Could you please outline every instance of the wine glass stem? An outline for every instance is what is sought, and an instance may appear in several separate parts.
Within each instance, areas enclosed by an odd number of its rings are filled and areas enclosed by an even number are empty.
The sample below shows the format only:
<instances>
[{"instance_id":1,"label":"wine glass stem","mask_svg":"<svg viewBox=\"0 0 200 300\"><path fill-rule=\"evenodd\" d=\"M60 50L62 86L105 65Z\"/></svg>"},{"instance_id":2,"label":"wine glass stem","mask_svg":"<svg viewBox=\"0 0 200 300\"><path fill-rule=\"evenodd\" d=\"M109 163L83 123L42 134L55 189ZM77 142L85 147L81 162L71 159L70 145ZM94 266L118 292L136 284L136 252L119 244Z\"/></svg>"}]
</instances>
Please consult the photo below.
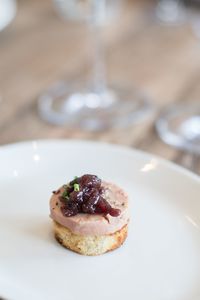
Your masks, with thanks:
<instances>
[{"instance_id":1,"label":"wine glass stem","mask_svg":"<svg viewBox=\"0 0 200 300\"><path fill-rule=\"evenodd\" d=\"M104 46L103 44L101 34L102 36L102 27L106 20L105 13L106 15L106 0L94 0L93 3L93 17L89 25L91 29L92 40L93 56L93 86L93 90L98 93L103 93L106 89L106 72L105 68L104 51Z\"/></svg>"},{"instance_id":2,"label":"wine glass stem","mask_svg":"<svg viewBox=\"0 0 200 300\"><path fill-rule=\"evenodd\" d=\"M191 164L191 170L196 173L199 174L200 174L199 171L200 173L199 166L199 159L200 159L199 155L195 154L192 155Z\"/></svg>"}]
</instances>

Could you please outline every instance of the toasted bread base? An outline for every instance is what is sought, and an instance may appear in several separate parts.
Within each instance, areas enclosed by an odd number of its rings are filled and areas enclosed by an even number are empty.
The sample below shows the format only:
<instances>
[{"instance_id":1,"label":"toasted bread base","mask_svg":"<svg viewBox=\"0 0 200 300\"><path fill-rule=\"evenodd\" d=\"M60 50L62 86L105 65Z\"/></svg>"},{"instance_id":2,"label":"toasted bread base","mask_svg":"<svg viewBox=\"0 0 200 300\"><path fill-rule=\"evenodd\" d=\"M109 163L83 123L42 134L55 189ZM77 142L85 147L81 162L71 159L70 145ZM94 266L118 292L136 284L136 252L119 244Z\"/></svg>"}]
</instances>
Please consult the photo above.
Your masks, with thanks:
<instances>
[{"instance_id":1,"label":"toasted bread base","mask_svg":"<svg viewBox=\"0 0 200 300\"><path fill-rule=\"evenodd\" d=\"M72 231L65 227L54 221L53 220L54 225L55 237L58 242L64 247L73 251L80 254L85 255L93 256L102 254L115 249L119 247L123 244L126 239L127 235L128 225L126 225L121 229L113 234L103 235L92 235L86 236L74 234Z\"/></svg>"}]
</instances>

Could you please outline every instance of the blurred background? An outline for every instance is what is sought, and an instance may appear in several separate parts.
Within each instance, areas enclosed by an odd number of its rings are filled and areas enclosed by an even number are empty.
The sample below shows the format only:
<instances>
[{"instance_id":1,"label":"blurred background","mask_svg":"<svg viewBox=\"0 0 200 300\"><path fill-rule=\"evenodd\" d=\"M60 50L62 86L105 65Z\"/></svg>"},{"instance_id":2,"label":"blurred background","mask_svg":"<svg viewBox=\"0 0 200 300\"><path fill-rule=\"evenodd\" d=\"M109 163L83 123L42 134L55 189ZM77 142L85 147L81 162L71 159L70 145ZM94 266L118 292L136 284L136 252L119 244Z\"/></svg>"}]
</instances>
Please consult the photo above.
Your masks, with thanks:
<instances>
[{"instance_id":1,"label":"blurred background","mask_svg":"<svg viewBox=\"0 0 200 300\"><path fill-rule=\"evenodd\" d=\"M70 138L95 140L126 145L155 154L175 162L199 174L200 170L200 0L187 1L167 0L65 0L0 0L0 145L21 141L48 138Z\"/></svg>"}]
</instances>

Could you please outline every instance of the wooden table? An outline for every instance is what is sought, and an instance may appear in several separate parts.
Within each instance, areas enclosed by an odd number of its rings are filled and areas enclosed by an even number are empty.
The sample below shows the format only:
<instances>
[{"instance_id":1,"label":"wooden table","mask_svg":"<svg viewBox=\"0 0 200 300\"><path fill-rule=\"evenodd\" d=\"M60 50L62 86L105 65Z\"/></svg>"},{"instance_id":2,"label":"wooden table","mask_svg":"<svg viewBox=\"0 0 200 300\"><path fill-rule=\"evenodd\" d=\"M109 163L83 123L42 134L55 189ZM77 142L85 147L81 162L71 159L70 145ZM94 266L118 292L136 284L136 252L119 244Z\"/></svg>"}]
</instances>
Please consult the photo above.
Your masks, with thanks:
<instances>
[{"instance_id":1,"label":"wooden table","mask_svg":"<svg viewBox=\"0 0 200 300\"><path fill-rule=\"evenodd\" d=\"M10 143L30 139L57 138L68 138L96 140L122 144L141 149L189 167L192 159L183 153L172 148L161 142L154 131L154 122L161 109L172 103L178 102L198 96L200 91L200 41L194 35L191 29L188 25L173 27L162 26L155 20L153 12L155 2L146 0L124 1L123 13L118 21L104 30L103 37L106 47L106 58L108 69L108 78L113 81L124 82L130 85L134 83L137 87L150 95L156 108L154 117L140 124L121 130L111 130L97 133L49 125L38 117L37 104L38 95L55 82L62 78L70 79L83 74L88 68L91 49L88 46L87 29L81 24L62 21L56 13L50 0L18 0L18 14L14 21L7 29L0 33L0 144Z\"/></svg>"}]
</instances>

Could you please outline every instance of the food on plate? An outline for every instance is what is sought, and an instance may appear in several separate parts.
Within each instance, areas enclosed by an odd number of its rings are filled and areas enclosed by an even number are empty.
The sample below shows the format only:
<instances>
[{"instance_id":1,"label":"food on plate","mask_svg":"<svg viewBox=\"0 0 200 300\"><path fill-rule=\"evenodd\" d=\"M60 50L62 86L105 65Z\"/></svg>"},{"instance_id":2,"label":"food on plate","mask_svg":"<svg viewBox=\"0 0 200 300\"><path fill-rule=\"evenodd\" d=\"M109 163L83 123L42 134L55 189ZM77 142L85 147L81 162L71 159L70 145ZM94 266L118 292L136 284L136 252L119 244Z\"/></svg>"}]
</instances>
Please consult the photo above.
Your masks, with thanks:
<instances>
[{"instance_id":1,"label":"food on plate","mask_svg":"<svg viewBox=\"0 0 200 300\"><path fill-rule=\"evenodd\" d=\"M71 250L84 255L99 255L117 248L121 246L125 240L127 236L129 218L128 201L128 196L121 188L114 184L103 181L95 175L86 174L80 177L76 177L67 184L64 185L54 192L50 200L50 215L54 224L55 237L60 244Z\"/></svg>"}]
</instances>

